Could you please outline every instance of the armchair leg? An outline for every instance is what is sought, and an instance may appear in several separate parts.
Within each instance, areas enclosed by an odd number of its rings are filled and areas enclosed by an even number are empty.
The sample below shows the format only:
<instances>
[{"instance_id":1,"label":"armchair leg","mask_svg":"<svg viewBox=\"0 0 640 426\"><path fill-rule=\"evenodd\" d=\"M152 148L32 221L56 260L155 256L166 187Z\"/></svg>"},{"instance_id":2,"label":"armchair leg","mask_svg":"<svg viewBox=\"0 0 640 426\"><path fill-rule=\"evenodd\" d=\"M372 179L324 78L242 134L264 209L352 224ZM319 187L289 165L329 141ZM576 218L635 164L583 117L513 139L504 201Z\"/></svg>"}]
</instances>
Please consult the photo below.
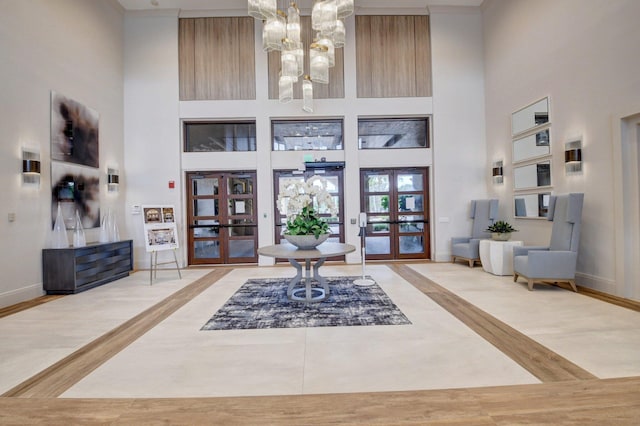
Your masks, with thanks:
<instances>
[{"instance_id":1,"label":"armchair leg","mask_svg":"<svg viewBox=\"0 0 640 426\"><path fill-rule=\"evenodd\" d=\"M515 281L516 283L519 276L517 273L514 273L513 279L514 283Z\"/></svg>"},{"instance_id":2,"label":"armchair leg","mask_svg":"<svg viewBox=\"0 0 640 426\"><path fill-rule=\"evenodd\" d=\"M531 290L532 292L534 283L533 279L528 279L528 288L530 292Z\"/></svg>"},{"instance_id":3,"label":"armchair leg","mask_svg":"<svg viewBox=\"0 0 640 426\"><path fill-rule=\"evenodd\" d=\"M574 292L578 293L577 292L577 288L574 280L568 280L569 283Z\"/></svg>"},{"instance_id":4,"label":"armchair leg","mask_svg":"<svg viewBox=\"0 0 640 426\"><path fill-rule=\"evenodd\" d=\"M472 268L474 267L475 261L476 260L470 259L469 260L469 267Z\"/></svg>"}]
</instances>

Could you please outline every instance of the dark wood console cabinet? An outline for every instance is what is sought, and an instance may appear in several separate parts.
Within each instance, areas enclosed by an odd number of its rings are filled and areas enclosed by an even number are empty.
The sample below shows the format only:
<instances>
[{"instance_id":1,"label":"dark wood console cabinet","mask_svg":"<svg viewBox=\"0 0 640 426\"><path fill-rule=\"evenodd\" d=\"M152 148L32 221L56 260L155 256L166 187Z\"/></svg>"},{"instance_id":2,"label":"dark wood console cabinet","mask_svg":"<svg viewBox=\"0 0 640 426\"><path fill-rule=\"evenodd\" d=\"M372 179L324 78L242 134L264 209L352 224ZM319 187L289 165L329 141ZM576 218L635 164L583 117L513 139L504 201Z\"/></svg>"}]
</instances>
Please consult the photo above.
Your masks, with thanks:
<instances>
[{"instance_id":1,"label":"dark wood console cabinet","mask_svg":"<svg viewBox=\"0 0 640 426\"><path fill-rule=\"evenodd\" d=\"M64 249L43 249L43 287L47 294L68 294L77 293L127 276L133 268L133 260L132 239L117 242L90 244L84 247L72 247Z\"/></svg>"}]
</instances>

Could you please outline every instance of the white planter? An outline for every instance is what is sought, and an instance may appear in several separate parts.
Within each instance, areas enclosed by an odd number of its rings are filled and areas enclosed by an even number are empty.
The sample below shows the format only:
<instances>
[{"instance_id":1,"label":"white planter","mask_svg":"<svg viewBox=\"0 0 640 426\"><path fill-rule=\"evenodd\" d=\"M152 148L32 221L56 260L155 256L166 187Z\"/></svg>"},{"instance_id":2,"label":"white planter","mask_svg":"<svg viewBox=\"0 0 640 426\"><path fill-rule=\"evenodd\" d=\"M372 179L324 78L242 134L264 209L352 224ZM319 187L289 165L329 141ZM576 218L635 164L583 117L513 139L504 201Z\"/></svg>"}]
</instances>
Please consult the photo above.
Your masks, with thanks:
<instances>
[{"instance_id":1,"label":"white planter","mask_svg":"<svg viewBox=\"0 0 640 426\"><path fill-rule=\"evenodd\" d=\"M314 235L292 235L284 234L283 237L290 243L302 250L309 250L313 249L328 239L330 233L320 235L317 239Z\"/></svg>"},{"instance_id":2,"label":"white planter","mask_svg":"<svg viewBox=\"0 0 640 426\"><path fill-rule=\"evenodd\" d=\"M510 239L511 235L511 233L498 233L494 232L490 235L492 235L492 239L498 241L507 241Z\"/></svg>"}]
</instances>

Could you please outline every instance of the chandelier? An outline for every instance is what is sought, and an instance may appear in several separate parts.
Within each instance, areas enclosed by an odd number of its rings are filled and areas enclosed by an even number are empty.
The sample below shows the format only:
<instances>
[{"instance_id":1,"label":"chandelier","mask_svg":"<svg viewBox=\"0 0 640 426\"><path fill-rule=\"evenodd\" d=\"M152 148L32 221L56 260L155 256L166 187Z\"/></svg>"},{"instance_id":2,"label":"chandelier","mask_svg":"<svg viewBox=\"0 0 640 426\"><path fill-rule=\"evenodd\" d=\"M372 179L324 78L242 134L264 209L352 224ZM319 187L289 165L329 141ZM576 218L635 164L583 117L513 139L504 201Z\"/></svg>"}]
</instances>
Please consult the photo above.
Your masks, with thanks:
<instances>
[{"instance_id":1,"label":"chandelier","mask_svg":"<svg viewBox=\"0 0 640 426\"><path fill-rule=\"evenodd\" d=\"M311 14L311 26L315 34L314 41L308 46L309 62L309 72L305 75L304 64L305 48L301 39L300 12L295 2L291 2L286 12L278 8L277 0L248 0L248 15L263 21L263 51L279 51L281 60L278 84L279 102L290 102L293 98L293 86L302 79L303 111L313 112L313 83L329 84L329 68L335 66L335 49L344 47L346 35L343 19L352 14L354 10L354 0L315 0Z\"/></svg>"}]
</instances>

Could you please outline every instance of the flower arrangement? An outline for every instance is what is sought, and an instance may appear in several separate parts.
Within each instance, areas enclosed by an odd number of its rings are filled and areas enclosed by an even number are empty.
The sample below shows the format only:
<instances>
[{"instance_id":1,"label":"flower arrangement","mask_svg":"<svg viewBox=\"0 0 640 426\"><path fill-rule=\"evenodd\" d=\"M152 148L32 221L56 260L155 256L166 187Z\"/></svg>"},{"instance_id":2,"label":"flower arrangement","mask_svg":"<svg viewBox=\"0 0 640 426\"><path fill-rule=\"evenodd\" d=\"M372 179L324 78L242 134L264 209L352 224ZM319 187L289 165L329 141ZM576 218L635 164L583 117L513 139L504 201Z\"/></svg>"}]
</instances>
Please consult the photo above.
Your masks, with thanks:
<instances>
[{"instance_id":1,"label":"flower arrangement","mask_svg":"<svg viewBox=\"0 0 640 426\"><path fill-rule=\"evenodd\" d=\"M504 221L496 221L495 223L489 226L486 230L486 231L494 233L506 233L517 232L518 230L512 227L508 222Z\"/></svg>"},{"instance_id":2,"label":"flower arrangement","mask_svg":"<svg viewBox=\"0 0 640 426\"><path fill-rule=\"evenodd\" d=\"M277 197L279 212L287 217L285 235L315 235L316 239L321 235L330 232L328 223L319 216L321 209L332 214L337 214L337 209L333 199L327 188L327 180L319 176L314 176L305 181L290 179L284 181L284 187Z\"/></svg>"}]
</instances>

